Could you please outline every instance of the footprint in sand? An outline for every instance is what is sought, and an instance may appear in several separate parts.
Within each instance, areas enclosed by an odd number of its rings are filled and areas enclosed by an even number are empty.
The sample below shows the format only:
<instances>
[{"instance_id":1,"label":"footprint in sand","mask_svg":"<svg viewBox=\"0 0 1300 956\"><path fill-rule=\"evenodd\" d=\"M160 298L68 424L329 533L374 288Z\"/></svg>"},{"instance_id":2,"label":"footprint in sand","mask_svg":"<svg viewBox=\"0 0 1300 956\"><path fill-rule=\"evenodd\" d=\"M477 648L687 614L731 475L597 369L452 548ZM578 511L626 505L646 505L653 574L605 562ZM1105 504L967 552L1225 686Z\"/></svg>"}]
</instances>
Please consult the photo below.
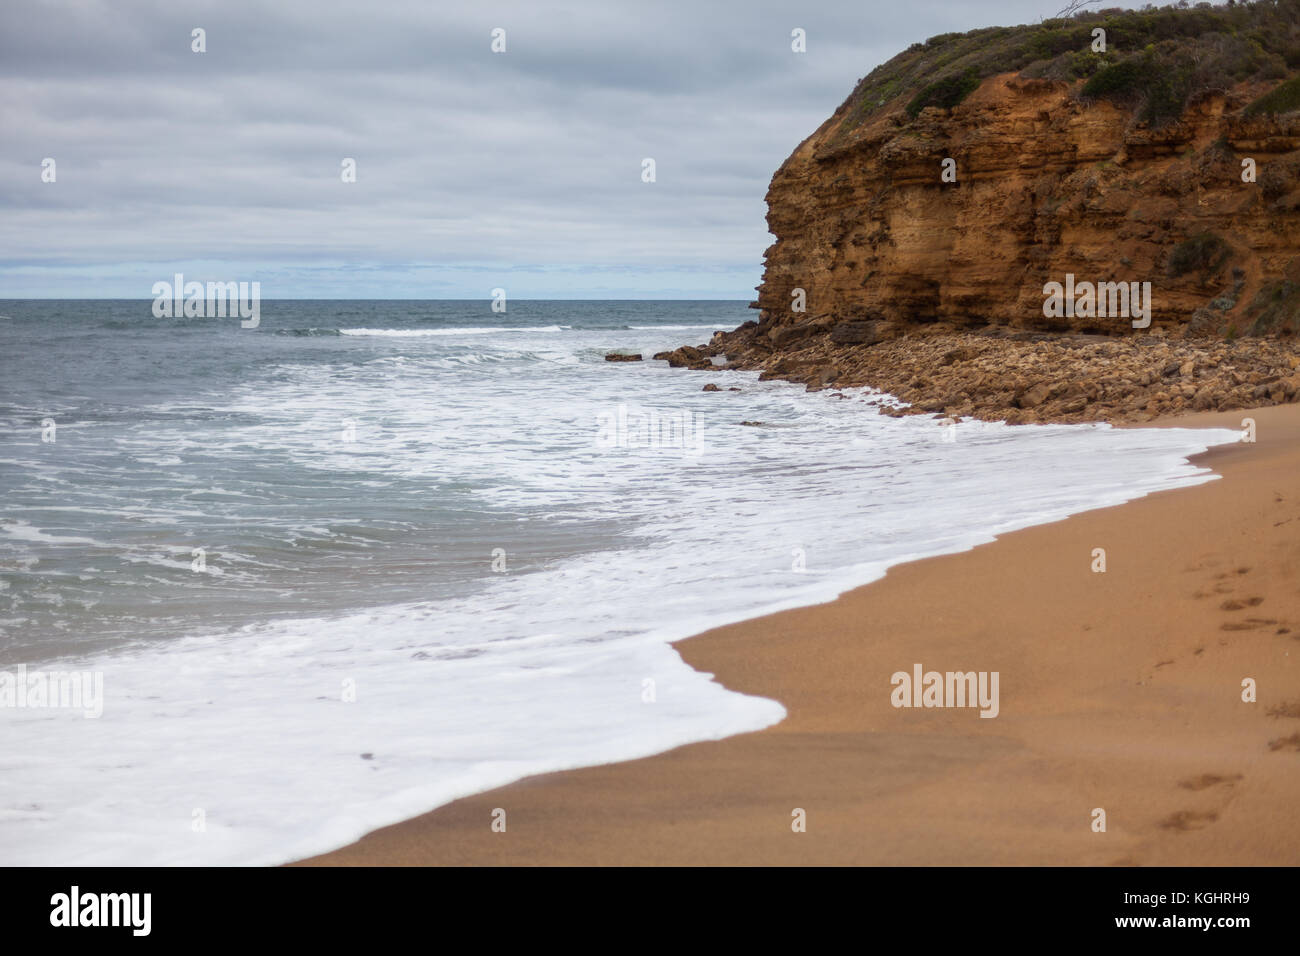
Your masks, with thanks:
<instances>
[{"instance_id":1,"label":"footprint in sand","mask_svg":"<svg viewBox=\"0 0 1300 956\"><path fill-rule=\"evenodd\" d=\"M1238 575L1244 575L1250 572L1251 568L1249 567L1239 567L1233 571L1220 573L1214 576L1214 580L1222 580L1231 578Z\"/></svg>"},{"instance_id":2,"label":"footprint in sand","mask_svg":"<svg viewBox=\"0 0 1300 956\"><path fill-rule=\"evenodd\" d=\"M1264 627L1278 625L1277 619L1270 619L1248 618L1243 621L1233 622L1226 622L1221 625L1221 630L1228 631L1242 631L1255 630Z\"/></svg>"},{"instance_id":3,"label":"footprint in sand","mask_svg":"<svg viewBox=\"0 0 1300 956\"><path fill-rule=\"evenodd\" d=\"M1240 774L1226 775L1202 774L1202 775L1179 782L1179 787L1195 791L1203 790L1220 785L1230 786L1244 777Z\"/></svg>"},{"instance_id":4,"label":"footprint in sand","mask_svg":"<svg viewBox=\"0 0 1300 956\"><path fill-rule=\"evenodd\" d=\"M1201 829L1218 820L1218 813L1214 811L1202 812L1182 810L1174 813L1160 824L1161 828L1179 831L1187 831Z\"/></svg>"},{"instance_id":5,"label":"footprint in sand","mask_svg":"<svg viewBox=\"0 0 1300 956\"><path fill-rule=\"evenodd\" d=\"M1254 596L1242 600L1232 599L1225 600L1220 606L1221 610L1228 611L1232 611L1241 610L1247 607L1254 607L1263 603L1264 597Z\"/></svg>"},{"instance_id":6,"label":"footprint in sand","mask_svg":"<svg viewBox=\"0 0 1300 956\"><path fill-rule=\"evenodd\" d=\"M1268 746L1270 751L1291 751L1300 752L1300 732L1287 737L1279 738L1269 743Z\"/></svg>"},{"instance_id":7,"label":"footprint in sand","mask_svg":"<svg viewBox=\"0 0 1300 956\"><path fill-rule=\"evenodd\" d=\"M1272 717L1295 718L1300 718L1300 700L1281 703L1267 710L1267 716Z\"/></svg>"}]
</instances>

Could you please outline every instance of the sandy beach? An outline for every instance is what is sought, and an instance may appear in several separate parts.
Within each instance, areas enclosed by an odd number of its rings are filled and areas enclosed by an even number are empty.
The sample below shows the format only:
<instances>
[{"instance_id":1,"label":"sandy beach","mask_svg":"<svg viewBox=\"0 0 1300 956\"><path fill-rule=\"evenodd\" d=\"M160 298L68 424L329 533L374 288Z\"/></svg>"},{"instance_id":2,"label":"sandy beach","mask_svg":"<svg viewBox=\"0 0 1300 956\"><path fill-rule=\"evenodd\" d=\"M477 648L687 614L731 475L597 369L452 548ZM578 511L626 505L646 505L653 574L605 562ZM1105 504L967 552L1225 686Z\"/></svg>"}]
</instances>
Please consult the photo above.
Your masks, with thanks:
<instances>
[{"instance_id":1,"label":"sandy beach","mask_svg":"<svg viewBox=\"0 0 1300 956\"><path fill-rule=\"evenodd\" d=\"M1252 865L1300 863L1300 467L1300 404L1244 412L1192 414L1157 425L1240 428L1244 416L1256 419L1258 441L1215 448L1200 460L1223 478L1007 535L973 551L906 564L829 604L789 611L710 631L676 645L686 661L734 690L777 699L788 708L788 719L764 731L682 747L647 759L539 776L453 803L303 863L325 865L604 865L709 864L1000 865ZM999 714L988 720L971 708L897 708L891 705L891 675L920 663L925 670L999 672ZM491 828L496 807L507 811L506 833ZM795 809L806 814L806 832L791 829ZM1242 701L1246 678L1255 681L1257 700ZM1105 549L1106 571L1093 571L1097 548ZM1105 832L1094 830L1095 809L1105 810Z\"/></svg>"}]
</instances>

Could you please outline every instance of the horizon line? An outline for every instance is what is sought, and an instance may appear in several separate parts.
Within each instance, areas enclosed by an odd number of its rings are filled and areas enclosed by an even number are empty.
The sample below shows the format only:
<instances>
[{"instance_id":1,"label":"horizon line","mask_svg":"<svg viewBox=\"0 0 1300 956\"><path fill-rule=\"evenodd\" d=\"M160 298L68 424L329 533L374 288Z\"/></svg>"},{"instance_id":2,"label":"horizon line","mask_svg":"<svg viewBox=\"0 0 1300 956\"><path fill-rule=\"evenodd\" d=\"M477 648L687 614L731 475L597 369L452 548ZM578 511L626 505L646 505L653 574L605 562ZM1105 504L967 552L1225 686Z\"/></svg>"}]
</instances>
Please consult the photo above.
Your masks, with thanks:
<instances>
[{"instance_id":1,"label":"horizon line","mask_svg":"<svg viewBox=\"0 0 1300 956\"><path fill-rule=\"evenodd\" d=\"M448 302L493 302L492 297L477 298L451 297L293 297L259 298L261 302L320 301L417 302L443 301ZM512 298L507 302L667 302L671 301L690 302L744 302L745 298L718 297L704 298L671 297L667 298L530 298ZM0 297L0 301L24 302L33 301L95 301L152 302L158 297L86 296L29 296L25 297Z\"/></svg>"}]
</instances>

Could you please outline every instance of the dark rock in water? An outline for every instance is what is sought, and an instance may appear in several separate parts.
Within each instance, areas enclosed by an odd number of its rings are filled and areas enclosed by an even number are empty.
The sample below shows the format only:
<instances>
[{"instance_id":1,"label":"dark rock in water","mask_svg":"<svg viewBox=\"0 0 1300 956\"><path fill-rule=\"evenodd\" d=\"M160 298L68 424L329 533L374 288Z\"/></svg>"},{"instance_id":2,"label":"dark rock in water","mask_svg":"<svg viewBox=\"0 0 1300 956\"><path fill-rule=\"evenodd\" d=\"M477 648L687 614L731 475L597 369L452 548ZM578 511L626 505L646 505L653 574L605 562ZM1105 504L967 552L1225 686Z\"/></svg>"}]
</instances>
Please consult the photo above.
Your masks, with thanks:
<instances>
[{"instance_id":1,"label":"dark rock in water","mask_svg":"<svg viewBox=\"0 0 1300 956\"><path fill-rule=\"evenodd\" d=\"M851 320L838 323L831 331L830 336L831 341L838 345L874 345L880 341L880 337L877 322L869 320Z\"/></svg>"},{"instance_id":2,"label":"dark rock in water","mask_svg":"<svg viewBox=\"0 0 1300 956\"><path fill-rule=\"evenodd\" d=\"M739 423L743 426L758 427L762 427L767 423L760 421L754 421L746 420Z\"/></svg>"},{"instance_id":3,"label":"dark rock in water","mask_svg":"<svg viewBox=\"0 0 1300 956\"><path fill-rule=\"evenodd\" d=\"M652 357L656 360L666 360L671 367L687 367L693 369L710 368L714 367L712 361L700 349L690 346L683 346L674 350L657 353Z\"/></svg>"},{"instance_id":4,"label":"dark rock in water","mask_svg":"<svg viewBox=\"0 0 1300 956\"><path fill-rule=\"evenodd\" d=\"M729 391L734 391L738 392L742 390L738 387L733 386L728 388Z\"/></svg>"},{"instance_id":5,"label":"dark rock in water","mask_svg":"<svg viewBox=\"0 0 1300 956\"><path fill-rule=\"evenodd\" d=\"M721 390L719 386L713 383L708 383L703 387L702 391L707 392L717 392Z\"/></svg>"},{"instance_id":6,"label":"dark rock in water","mask_svg":"<svg viewBox=\"0 0 1300 956\"><path fill-rule=\"evenodd\" d=\"M612 352L605 355L606 362L631 362L642 361L642 354L632 354Z\"/></svg>"}]
</instances>

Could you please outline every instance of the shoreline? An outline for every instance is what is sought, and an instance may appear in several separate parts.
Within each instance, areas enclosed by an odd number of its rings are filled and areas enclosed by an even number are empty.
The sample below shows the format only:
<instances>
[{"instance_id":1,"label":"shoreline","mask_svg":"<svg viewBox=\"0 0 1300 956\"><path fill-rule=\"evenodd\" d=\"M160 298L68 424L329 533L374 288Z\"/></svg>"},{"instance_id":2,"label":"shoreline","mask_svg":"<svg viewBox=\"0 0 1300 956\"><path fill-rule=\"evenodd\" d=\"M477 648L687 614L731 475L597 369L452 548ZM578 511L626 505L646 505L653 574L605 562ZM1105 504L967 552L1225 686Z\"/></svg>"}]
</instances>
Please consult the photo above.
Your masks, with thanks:
<instances>
[{"instance_id":1,"label":"shoreline","mask_svg":"<svg viewBox=\"0 0 1300 956\"><path fill-rule=\"evenodd\" d=\"M1220 446L1194 458L1222 477L1195 487L1169 490L1007 534L968 551L897 565L882 578L825 604L789 610L712 630L674 644L686 663L733 690L779 700L789 715L767 730L687 745L647 758L536 776L445 805L294 865L839 864L1283 865L1300 863L1300 763L1300 492L1300 405L1289 404L1244 411L1188 414L1144 423L1142 427L1229 427L1256 419L1257 443ZM986 721L972 708L894 708L889 677L918 663L932 670L1000 672L1000 714ZM1257 681L1257 702L1240 700L1245 677ZM1091 569L1096 547L1106 548L1107 572ZM794 809L806 811L806 833L790 829ZM506 833L491 830L496 808L506 810ZM1095 809L1106 810L1106 832L1093 832Z\"/></svg>"}]
</instances>

